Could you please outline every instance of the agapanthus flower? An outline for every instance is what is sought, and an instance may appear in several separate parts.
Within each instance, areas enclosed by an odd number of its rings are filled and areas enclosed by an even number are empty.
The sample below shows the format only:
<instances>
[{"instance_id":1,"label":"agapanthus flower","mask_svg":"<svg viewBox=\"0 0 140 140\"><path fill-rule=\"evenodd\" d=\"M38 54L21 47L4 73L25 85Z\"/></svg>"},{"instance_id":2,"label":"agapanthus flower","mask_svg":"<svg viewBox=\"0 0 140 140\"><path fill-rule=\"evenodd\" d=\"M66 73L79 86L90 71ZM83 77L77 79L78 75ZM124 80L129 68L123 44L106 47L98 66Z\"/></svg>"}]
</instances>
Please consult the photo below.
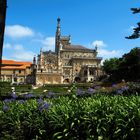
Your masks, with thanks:
<instances>
[{"instance_id":1,"label":"agapanthus flower","mask_svg":"<svg viewBox=\"0 0 140 140\"><path fill-rule=\"evenodd\" d=\"M89 88L87 92L87 93L91 95L92 94L95 92L95 89L91 88Z\"/></svg>"},{"instance_id":2,"label":"agapanthus flower","mask_svg":"<svg viewBox=\"0 0 140 140\"><path fill-rule=\"evenodd\" d=\"M126 91L130 88L127 86L123 86L121 89L121 90Z\"/></svg>"},{"instance_id":3,"label":"agapanthus flower","mask_svg":"<svg viewBox=\"0 0 140 140\"><path fill-rule=\"evenodd\" d=\"M112 84L112 87L115 88L117 87L117 84Z\"/></svg>"},{"instance_id":4,"label":"agapanthus flower","mask_svg":"<svg viewBox=\"0 0 140 140\"><path fill-rule=\"evenodd\" d=\"M80 96L84 94L84 91L81 89L77 89L77 95Z\"/></svg>"},{"instance_id":5,"label":"agapanthus flower","mask_svg":"<svg viewBox=\"0 0 140 140\"><path fill-rule=\"evenodd\" d=\"M9 110L10 108L10 107L5 105L4 107L3 105L3 111L5 112Z\"/></svg>"},{"instance_id":6,"label":"agapanthus flower","mask_svg":"<svg viewBox=\"0 0 140 140\"><path fill-rule=\"evenodd\" d=\"M27 98L31 98L35 96L31 93L27 93L29 94L25 94L24 97Z\"/></svg>"},{"instance_id":7,"label":"agapanthus flower","mask_svg":"<svg viewBox=\"0 0 140 140\"><path fill-rule=\"evenodd\" d=\"M123 90L119 89L115 92L118 94L122 94L123 92Z\"/></svg>"},{"instance_id":8,"label":"agapanthus flower","mask_svg":"<svg viewBox=\"0 0 140 140\"><path fill-rule=\"evenodd\" d=\"M5 99L4 102L7 103L14 101L14 99Z\"/></svg>"},{"instance_id":9,"label":"agapanthus flower","mask_svg":"<svg viewBox=\"0 0 140 140\"><path fill-rule=\"evenodd\" d=\"M49 109L50 105L49 103L44 103L40 106L39 105L39 110L41 113L44 109L44 112L46 110L47 111Z\"/></svg>"},{"instance_id":10,"label":"agapanthus flower","mask_svg":"<svg viewBox=\"0 0 140 140\"><path fill-rule=\"evenodd\" d=\"M93 88L97 90L101 88L101 86L95 86L95 87Z\"/></svg>"},{"instance_id":11,"label":"agapanthus flower","mask_svg":"<svg viewBox=\"0 0 140 140\"><path fill-rule=\"evenodd\" d=\"M49 91L47 97L51 98L54 97L55 97L55 93L50 91L50 93Z\"/></svg>"},{"instance_id":12,"label":"agapanthus flower","mask_svg":"<svg viewBox=\"0 0 140 140\"><path fill-rule=\"evenodd\" d=\"M19 103L23 104L25 101L23 100L19 100Z\"/></svg>"},{"instance_id":13,"label":"agapanthus flower","mask_svg":"<svg viewBox=\"0 0 140 140\"><path fill-rule=\"evenodd\" d=\"M17 98L17 96L15 92L14 91L11 95L12 98Z\"/></svg>"},{"instance_id":14,"label":"agapanthus flower","mask_svg":"<svg viewBox=\"0 0 140 140\"><path fill-rule=\"evenodd\" d=\"M42 98L38 98L40 99L37 99L38 104L42 104L44 102Z\"/></svg>"}]
</instances>

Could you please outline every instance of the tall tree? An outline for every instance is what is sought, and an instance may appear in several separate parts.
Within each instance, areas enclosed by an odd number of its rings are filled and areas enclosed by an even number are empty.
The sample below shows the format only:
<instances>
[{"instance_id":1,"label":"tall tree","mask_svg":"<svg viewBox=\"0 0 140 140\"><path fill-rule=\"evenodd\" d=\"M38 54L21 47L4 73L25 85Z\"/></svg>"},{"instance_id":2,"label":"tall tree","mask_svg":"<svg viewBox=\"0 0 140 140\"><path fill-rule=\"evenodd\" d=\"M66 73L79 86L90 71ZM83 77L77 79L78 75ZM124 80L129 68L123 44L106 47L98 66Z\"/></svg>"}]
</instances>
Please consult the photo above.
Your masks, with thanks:
<instances>
[{"instance_id":1,"label":"tall tree","mask_svg":"<svg viewBox=\"0 0 140 140\"><path fill-rule=\"evenodd\" d=\"M124 79L128 81L139 81L140 79L140 48L137 47L137 48L132 49L129 53L125 54L120 58L112 58L104 61L103 65L103 69L106 73L107 75L111 75L110 76L109 80L114 81L122 81L120 80Z\"/></svg>"},{"instance_id":2,"label":"tall tree","mask_svg":"<svg viewBox=\"0 0 140 140\"><path fill-rule=\"evenodd\" d=\"M132 49L129 53L123 55L122 58L122 62L120 64L119 69L119 73L121 73L121 77L124 79L131 81L136 81L140 79L140 48L136 48Z\"/></svg>"},{"instance_id":3,"label":"tall tree","mask_svg":"<svg viewBox=\"0 0 140 140\"><path fill-rule=\"evenodd\" d=\"M105 74L112 75L117 69L118 71L119 64L120 62L118 58L109 58L111 59L106 59L103 63L103 70L107 73Z\"/></svg>"},{"instance_id":4,"label":"tall tree","mask_svg":"<svg viewBox=\"0 0 140 140\"><path fill-rule=\"evenodd\" d=\"M1 77L1 73L2 59L3 46L4 36L5 24L6 14L7 0L0 0L0 79Z\"/></svg>"},{"instance_id":5,"label":"tall tree","mask_svg":"<svg viewBox=\"0 0 140 140\"><path fill-rule=\"evenodd\" d=\"M127 37L124 38L129 39L136 39L140 37L140 22L138 22L137 25L137 27L133 28L133 34ZM140 13L140 8L131 8L132 13L135 14Z\"/></svg>"}]
</instances>

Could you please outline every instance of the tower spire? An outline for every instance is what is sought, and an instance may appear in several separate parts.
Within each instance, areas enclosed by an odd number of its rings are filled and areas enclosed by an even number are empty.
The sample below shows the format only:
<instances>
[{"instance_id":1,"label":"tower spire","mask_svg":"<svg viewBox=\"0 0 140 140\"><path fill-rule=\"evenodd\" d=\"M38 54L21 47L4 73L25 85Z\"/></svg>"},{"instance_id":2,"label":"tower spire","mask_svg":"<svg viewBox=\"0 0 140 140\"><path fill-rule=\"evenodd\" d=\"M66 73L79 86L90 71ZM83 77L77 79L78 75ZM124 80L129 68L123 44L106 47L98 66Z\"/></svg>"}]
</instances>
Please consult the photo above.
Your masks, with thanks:
<instances>
[{"instance_id":1,"label":"tower spire","mask_svg":"<svg viewBox=\"0 0 140 140\"><path fill-rule=\"evenodd\" d=\"M58 17L57 20L57 28L60 28L60 17Z\"/></svg>"},{"instance_id":2,"label":"tower spire","mask_svg":"<svg viewBox=\"0 0 140 140\"><path fill-rule=\"evenodd\" d=\"M57 27L56 31L55 44L55 52L58 53L59 49L60 41L61 31L60 22L60 18L58 16L57 21Z\"/></svg>"}]
</instances>

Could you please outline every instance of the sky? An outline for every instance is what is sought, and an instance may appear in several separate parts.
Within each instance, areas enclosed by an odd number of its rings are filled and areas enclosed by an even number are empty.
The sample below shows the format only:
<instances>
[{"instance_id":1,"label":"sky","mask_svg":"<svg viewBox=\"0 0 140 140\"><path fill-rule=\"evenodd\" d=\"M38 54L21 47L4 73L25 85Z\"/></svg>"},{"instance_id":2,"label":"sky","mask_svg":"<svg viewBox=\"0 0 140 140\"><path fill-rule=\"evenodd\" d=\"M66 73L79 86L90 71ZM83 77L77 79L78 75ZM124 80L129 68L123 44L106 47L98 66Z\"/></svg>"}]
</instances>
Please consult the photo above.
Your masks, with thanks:
<instances>
[{"instance_id":1,"label":"sky","mask_svg":"<svg viewBox=\"0 0 140 140\"><path fill-rule=\"evenodd\" d=\"M3 59L10 59L20 61L32 61L34 56L37 56L39 53L41 48L45 51L50 50L54 51L55 43L55 35L57 23L57 18L60 17L61 19L61 34L64 36L71 35L71 43L76 45L82 45L88 48L94 49L97 44L98 48L98 56L103 58L103 60L108 59L114 57L121 57L124 53L128 53L131 49L135 47L139 47L140 39L136 39L132 40L125 39L125 37L132 34L132 29L137 26L136 23L139 22L139 14L132 14L130 8L140 6L140 1L136 0L7 0L7 6L8 4L6 19L6 24L4 40L3 55Z\"/></svg>"}]
</instances>

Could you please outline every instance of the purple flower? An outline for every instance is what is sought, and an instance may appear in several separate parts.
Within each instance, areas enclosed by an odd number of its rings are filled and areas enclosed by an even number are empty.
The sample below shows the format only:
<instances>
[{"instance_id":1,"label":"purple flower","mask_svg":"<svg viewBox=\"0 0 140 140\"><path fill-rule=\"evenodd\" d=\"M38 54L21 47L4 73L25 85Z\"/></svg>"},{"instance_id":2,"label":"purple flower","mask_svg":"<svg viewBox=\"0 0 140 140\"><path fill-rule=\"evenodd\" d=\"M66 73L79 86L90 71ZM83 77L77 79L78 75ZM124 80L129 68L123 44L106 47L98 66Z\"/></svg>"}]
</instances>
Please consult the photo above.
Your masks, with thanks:
<instances>
[{"instance_id":1,"label":"purple flower","mask_svg":"<svg viewBox=\"0 0 140 140\"><path fill-rule=\"evenodd\" d=\"M30 93L26 94L23 96L26 98L30 98L34 97L34 95Z\"/></svg>"},{"instance_id":2,"label":"purple flower","mask_svg":"<svg viewBox=\"0 0 140 140\"><path fill-rule=\"evenodd\" d=\"M11 97L15 99L16 97L17 99L17 96L14 91L11 95Z\"/></svg>"},{"instance_id":3,"label":"purple flower","mask_svg":"<svg viewBox=\"0 0 140 140\"><path fill-rule=\"evenodd\" d=\"M50 98L55 96L55 93L54 93L50 91L50 93L49 91L47 97L49 97Z\"/></svg>"},{"instance_id":4,"label":"purple flower","mask_svg":"<svg viewBox=\"0 0 140 140\"><path fill-rule=\"evenodd\" d=\"M96 91L92 88L89 88L87 92L87 93L91 95L92 94Z\"/></svg>"},{"instance_id":5,"label":"purple flower","mask_svg":"<svg viewBox=\"0 0 140 140\"><path fill-rule=\"evenodd\" d=\"M23 100L19 100L19 103L23 104L25 101Z\"/></svg>"},{"instance_id":6,"label":"purple flower","mask_svg":"<svg viewBox=\"0 0 140 140\"><path fill-rule=\"evenodd\" d=\"M40 99L37 99L38 104L42 104L43 103L43 99L42 98L38 98Z\"/></svg>"},{"instance_id":7,"label":"purple flower","mask_svg":"<svg viewBox=\"0 0 140 140\"><path fill-rule=\"evenodd\" d=\"M80 96L84 94L84 91L80 89L77 89L77 95Z\"/></svg>"},{"instance_id":8,"label":"purple flower","mask_svg":"<svg viewBox=\"0 0 140 140\"><path fill-rule=\"evenodd\" d=\"M116 91L118 95L119 94L122 94L123 92L124 91L120 89Z\"/></svg>"},{"instance_id":9,"label":"purple flower","mask_svg":"<svg viewBox=\"0 0 140 140\"><path fill-rule=\"evenodd\" d=\"M9 110L11 108L8 106L3 106L3 111L5 112Z\"/></svg>"},{"instance_id":10,"label":"purple flower","mask_svg":"<svg viewBox=\"0 0 140 140\"><path fill-rule=\"evenodd\" d=\"M123 86L121 89L121 90L126 91L130 88L127 86Z\"/></svg>"},{"instance_id":11,"label":"purple flower","mask_svg":"<svg viewBox=\"0 0 140 140\"><path fill-rule=\"evenodd\" d=\"M101 86L95 86L95 87L93 88L97 90L101 88Z\"/></svg>"},{"instance_id":12,"label":"purple flower","mask_svg":"<svg viewBox=\"0 0 140 140\"><path fill-rule=\"evenodd\" d=\"M14 101L14 99L5 99L4 102L7 103Z\"/></svg>"},{"instance_id":13,"label":"purple flower","mask_svg":"<svg viewBox=\"0 0 140 140\"><path fill-rule=\"evenodd\" d=\"M117 87L117 84L112 84L112 87L115 88Z\"/></svg>"},{"instance_id":14,"label":"purple flower","mask_svg":"<svg viewBox=\"0 0 140 140\"><path fill-rule=\"evenodd\" d=\"M42 112L44 110L48 110L50 106L50 104L49 103L45 103L43 104L39 107L39 111Z\"/></svg>"}]
</instances>

